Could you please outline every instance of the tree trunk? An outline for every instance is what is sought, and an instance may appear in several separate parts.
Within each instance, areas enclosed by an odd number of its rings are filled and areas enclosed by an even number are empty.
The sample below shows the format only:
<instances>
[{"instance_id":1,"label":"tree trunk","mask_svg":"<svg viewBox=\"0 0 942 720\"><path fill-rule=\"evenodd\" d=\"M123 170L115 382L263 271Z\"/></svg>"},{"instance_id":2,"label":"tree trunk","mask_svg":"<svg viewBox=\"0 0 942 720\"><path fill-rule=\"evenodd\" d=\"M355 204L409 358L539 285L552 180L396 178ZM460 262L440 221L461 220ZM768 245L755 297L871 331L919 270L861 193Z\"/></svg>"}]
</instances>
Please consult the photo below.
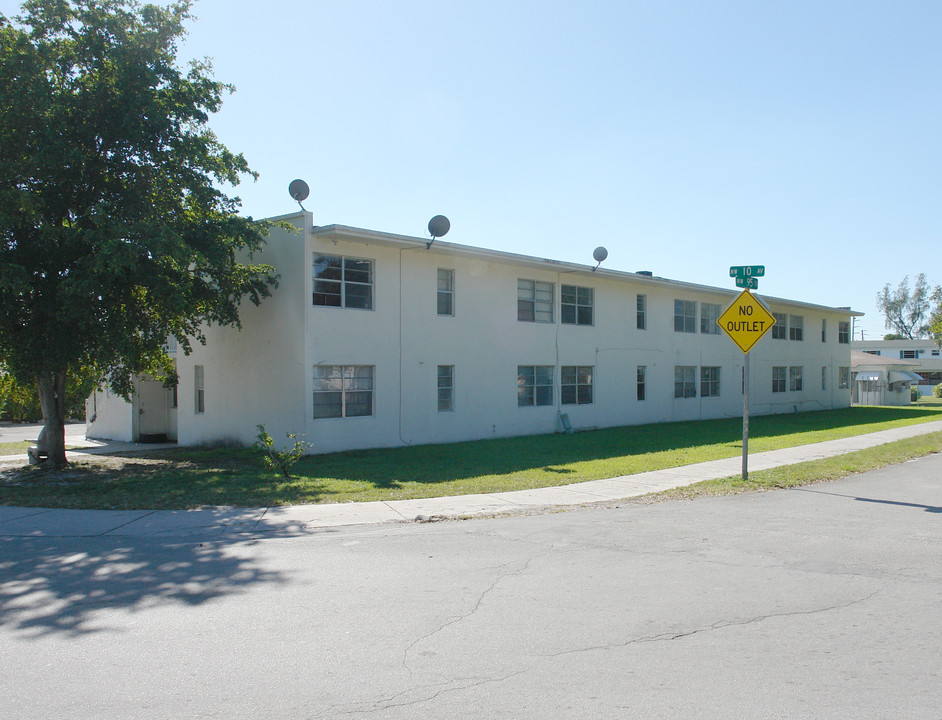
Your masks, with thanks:
<instances>
[{"instance_id":1,"label":"tree trunk","mask_svg":"<svg viewBox=\"0 0 942 720\"><path fill-rule=\"evenodd\" d=\"M45 425L45 449L48 454L48 461L55 467L61 467L67 465L65 450L64 428L65 390L66 371L41 373L38 379L38 392Z\"/></svg>"}]
</instances>

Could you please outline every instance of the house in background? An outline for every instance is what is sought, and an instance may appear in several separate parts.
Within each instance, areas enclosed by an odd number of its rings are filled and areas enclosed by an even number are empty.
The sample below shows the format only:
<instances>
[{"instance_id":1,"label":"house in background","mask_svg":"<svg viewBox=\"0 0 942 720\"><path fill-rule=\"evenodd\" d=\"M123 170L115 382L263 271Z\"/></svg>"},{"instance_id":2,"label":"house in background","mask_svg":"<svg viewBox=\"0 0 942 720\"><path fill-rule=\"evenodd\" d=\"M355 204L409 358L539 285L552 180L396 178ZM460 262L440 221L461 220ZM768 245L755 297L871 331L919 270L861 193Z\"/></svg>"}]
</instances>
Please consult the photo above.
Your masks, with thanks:
<instances>
[{"instance_id":1,"label":"house in background","mask_svg":"<svg viewBox=\"0 0 942 720\"><path fill-rule=\"evenodd\" d=\"M902 339L894 340L852 341L851 349L885 358L912 361L912 371L920 376L917 386L921 395L931 395L935 385L942 383L942 352L939 345L932 339L913 340Z\"/></svg>"},{"instance_id":2,"label":"house in background","mask_svg":"<svg viewBox=\"0 0 942 720\"><path fill-rule=\"evenodd\" d=\"M852 403L863 405L889 405L898 406L911 404L911 387L921 382L921 377L914 372L915 365L912 360L904 360L851 350L852 392Z\"/></svg>"},{"instance_id":3,"label":"house in background","mask_svg":"<svg viewBox=\"0 0 942 720\"><path fill-rule=\"evenodd\" d=\"M163 433L184 445L225 440L252 443L260 423L277 439L290 432L304 436L316 452L449 442L627 425L742 416L744 355L715 322L739 292L735 290L675 281L644 272L624 272L443 242L336 225L314 227L310 213L301 212L279 218L298 227L297 233L275 229L258 261L275 266L281 277L278 289L258 307L247 304L241 308L242 329L207 327L205 346L195 345L191 355L174 354L180 381L174 390L143 379L132 404L99 392L90 400L88 437L131 439ZM850 320L854 311L762 296L777 323L750 352L750 410L753 415L848 407L851 403Z\"/></svg>"}]
</instances>

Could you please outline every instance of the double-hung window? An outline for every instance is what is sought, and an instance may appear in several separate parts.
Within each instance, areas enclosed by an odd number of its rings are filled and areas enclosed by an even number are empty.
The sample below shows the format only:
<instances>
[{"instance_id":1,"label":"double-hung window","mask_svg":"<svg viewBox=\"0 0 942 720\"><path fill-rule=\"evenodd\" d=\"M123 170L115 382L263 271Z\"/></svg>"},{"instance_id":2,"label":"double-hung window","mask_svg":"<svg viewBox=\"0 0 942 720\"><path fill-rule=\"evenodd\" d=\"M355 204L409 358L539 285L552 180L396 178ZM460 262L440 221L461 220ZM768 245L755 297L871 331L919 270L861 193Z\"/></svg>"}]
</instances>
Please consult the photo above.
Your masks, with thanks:
<instances>
[{"instance_id":1,"label":"double-hung window","mask_svg":"<svg viewBox=\"0 0 942 720\"><path fill-rule=\"evenodd\" d=\"M720 394L720 372L721 368L717 366L705 366L700 368L701 392L701 397L718 397Z\"/></svg>"},{"instance_id":2,"label":"double-hung window","mask_svg":"<svg viewBox=\"0 0 942 720\"><path fill-rule=\"evenodd\" d=\"M554 366L518 366L517 388L518 392L518 406L553 406L553 394Z\"/></svg>"},{"instance_id":3,"label":"double-hung window","mask_svg":"<svg viewBox=\"0 0 942 720\"><path fill-rule=\"evenodd\" d=\"M696 301L674 300L674 332L696 333Z\"/></svg>"},{"instance_id":4,"label":"double-hung window","mask_svg":"<svg viewBox=\"0 0 942 720\"><path fill-rule=\"evenodd\" d=\"M717 322L719 318L721 310L720 305L716 304L703 302L701 305L700 330L701 334L720 334L721 330Z\"/></svg>"},{"instance_id":5,"label":"double-hung window","mask_svg":"<svg viewBox=\"0 0 942 720\"><path fill-rule=\"evenodd\" d=\"M772 393L786 392L787 388L787 381L786 374L788 369L784 366L772 366Z\"/></svg>"},{"instance_id":6,"label":"double-hung window","mask_svg":"<svg viewBox=\"0 0 942 720\"><path fill-rule=\"evenodd\" d=\"M839 389L849 389L850 385L850 368L847 366L839 366Z\"/></svg>"},{"instance_id":7,"label":"double-hung window","mask_svg":"<svg viewBox=\"0 0 942 720\"><path fill-rule=\"evenodd\" d=\"M369 416L373 413L374 366L342 365L318 365L314 367L313 390L313 419Z\"/></svg>"},{"instance_id":8,"label":"double-hung window","mask_svg":"<svg viewBox=\"0 0 942 720\"><path fill-rule=\"evenodd\" d=\"M675 366L675 379L674 398L689 398L696 397L696 366Z\"/></svg>"},{"instance_id":9,"label":"double-hung window","mask_svg":"<svg viewBox=\"0 0 942 720\"><path fill-rule=\"evenodd\" d=\"M849 344L850 338L850 323L845 321L839 321L838 326L838 342L841 344Z\"/></svg>"},{"instance_id":10,"label":"double-hung window","mask_svg":"<svg viewBox=\"0 0 942 720\"><path fill-rule=\"evenodd\" d=\"M802 373L803 369L802 366L789 366L789 391L801 391L803 386L802 381Z\"/></svg>"},{"instance_id":11,"label":"double-hung window","mask_svg":"<svg viewBox=\"0 0 942 720\"><path fill-rule=\"evenodd\" d=\"M826 343L827 339L827 320L822 318L821 331L821 341Z\"/></svg>"},{"instance_id":12,"label":"double-hung window","mask_svg":"<svg viewBox=\"0 0 942 720\"><path fill-rule=\"evenodd\" d=\"M437 314L440 316L454 316L454 270L450 269L438 269L437 274Z\"/></svg>"},{"instance_id":13,"label":"double-hung window","mask_svg":"<svg viewBox=\"0 0 942 720\"><path fill-rule=\"evenodd\" d=\"M789 315L789 339L795 341L803 341L803 316L793 315Z\"/></svg>"},{"instance_id":14,"label":"double-hung window","mask_svg":"<svg viewBox=\"0 0 942 720\"><path fill-rule=\"evenodd\" d=\"M560 320L562 324L593 325L594 289L564 284L561 287L561 299Z\"/></svg>"},{"instance_id":15,"label":"double-hung window","mask_svg":"<svg viewBox=\"0 0 942 720\"><path fill-rule=\"evenodd\" d=\"M636 298L636 325L637 329L642 330L646 329L646 295L642 294L638 294Z\"/></svg>"},{"instance_id":16,"label":"double-hung window","mask_svg":"<svg viewBox=\"0 0 942 720\"><path fill-rule=\"evenodd\" d=\"M593 366L561 366L561 404L589 404L593 402Z\"/></svg>"},{"instance_id":17,"label":"double-hung window","mask_svg":"<svg viewBox=\"0 0 942 720\"><path fill-rule=\"evenodd\" d=\"M313 295L313 304L318 306L351 308L373 310L373 261L332 255L315 254L313 269L314 284Z\"/></svg>"},{"instance_id":18,"label":"double-hung window","mask_svg":"<svg viewBox=\"0 0 942 720\"><path fill-rule=\"evenodd\" d=\"M439 365L437 376L438 406L438 411L442 412L454 410L454 365Z\"/></svg>"},{"instance_id":19,"label":"double-hung window","mask_svg":"<svg viewBox=\"0 0 942 720\"><path fill-rule=\"evenodd\" d=\"M772 338L775 339L787 339L788 335L787 322L787 315L783 313L779 313L773 312L774 324L771 330Z\"/></svg>"},{"instance_id":20,"label":"double-hung window","mask_svg":"<svg viewBox=\"0 0 942 720\"><path fill-rule=\"evenodd\" d=\"M522 279L518 279L518 321L549 323L554 323L553 309L555 288L553 283Z\"/></svg>"},{"instance_id":21,"label":"double-hung window","mask_svg":"<svg viewBox=\"0 0 942 720\"><path fill-rule=\"evenodd\" d=\"M195 414L203 414L205 410L204 369L204 365L194 365L195 409Z\"/></svg>"},{"instance_id":22,"label":"double-hung window","mask_svg":"<svg viewBox=\"0 0 942 720\"><path fill-rule=\"evenodd\" d=\"M637 401L644 401L646 397L646 366L642 365L637 367L636 374L636 381Z\"/></svg>"}]
</instances>

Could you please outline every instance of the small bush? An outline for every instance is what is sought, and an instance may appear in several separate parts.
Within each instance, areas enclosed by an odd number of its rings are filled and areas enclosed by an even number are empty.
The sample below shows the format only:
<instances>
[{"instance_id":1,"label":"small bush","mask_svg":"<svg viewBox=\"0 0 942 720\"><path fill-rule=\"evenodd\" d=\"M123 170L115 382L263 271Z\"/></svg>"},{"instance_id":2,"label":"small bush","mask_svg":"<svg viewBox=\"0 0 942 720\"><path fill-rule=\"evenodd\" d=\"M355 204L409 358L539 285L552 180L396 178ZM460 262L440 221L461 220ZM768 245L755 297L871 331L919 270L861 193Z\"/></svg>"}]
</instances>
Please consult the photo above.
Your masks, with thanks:
<instances>
[{"instance_id":1,"label":"small bush","mask_svg":"<svg viewBox=\"0 0 942 720\"><path fill-rule=\"evenodd\" d=\"M915 403L919 401L920 396L920 392L917 386L914 385L910 387L911 402Z\"/></svg>"},{"instance_id":2,"label":"small bush","mask_svg":"<svg viewBox=\"0 0 942 720\"><path fill-rule=\"evenodd\" d=\"M291 466L301 458L312 444L297 439L297 433L286 433L290 445L282 450L278 450L275 446L273 438L268 434L264 426L260 424L256 426L259 432L254 446L260 453L264 464L271 469L280 471L285 478L291 478Z\"/></svg>"},{"instance_id":3,"label":"small bush","mask_svg":"<svg viewBox=\"0 0 942 720\"><path fill-rule=\"evenodd\" d=\"M933 395L938 398L942 398L942 383L935 385L933 391Z\"/></svg>"}]
</instances>

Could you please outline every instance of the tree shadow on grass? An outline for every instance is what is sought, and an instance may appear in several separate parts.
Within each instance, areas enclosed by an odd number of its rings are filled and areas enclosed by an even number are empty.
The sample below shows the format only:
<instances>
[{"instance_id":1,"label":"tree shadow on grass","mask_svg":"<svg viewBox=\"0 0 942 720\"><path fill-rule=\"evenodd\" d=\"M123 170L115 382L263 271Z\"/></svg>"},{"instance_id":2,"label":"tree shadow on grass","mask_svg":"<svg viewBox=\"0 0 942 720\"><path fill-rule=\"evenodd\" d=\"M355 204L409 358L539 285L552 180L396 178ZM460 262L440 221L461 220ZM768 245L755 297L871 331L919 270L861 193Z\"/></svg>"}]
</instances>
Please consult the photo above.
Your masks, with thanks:
<instances>
[{"instance_id":1,"label":"tree shadow on grass","mask_svg":"<svg viewBox=\"0 0 942 720\"><path fill-rule=\"evenodd\" d=\"M250 559L251 554L239 550L247 541L215 540L170 543L152 538L5 538L0 541L0 626L31 636L56 634L79 635L114 630L108 623L116 610L131 613L166 604L202 605L222 596L246 592L256 585L287 582L283 574L266 569Z\"/></svg>"}]
</instances>

